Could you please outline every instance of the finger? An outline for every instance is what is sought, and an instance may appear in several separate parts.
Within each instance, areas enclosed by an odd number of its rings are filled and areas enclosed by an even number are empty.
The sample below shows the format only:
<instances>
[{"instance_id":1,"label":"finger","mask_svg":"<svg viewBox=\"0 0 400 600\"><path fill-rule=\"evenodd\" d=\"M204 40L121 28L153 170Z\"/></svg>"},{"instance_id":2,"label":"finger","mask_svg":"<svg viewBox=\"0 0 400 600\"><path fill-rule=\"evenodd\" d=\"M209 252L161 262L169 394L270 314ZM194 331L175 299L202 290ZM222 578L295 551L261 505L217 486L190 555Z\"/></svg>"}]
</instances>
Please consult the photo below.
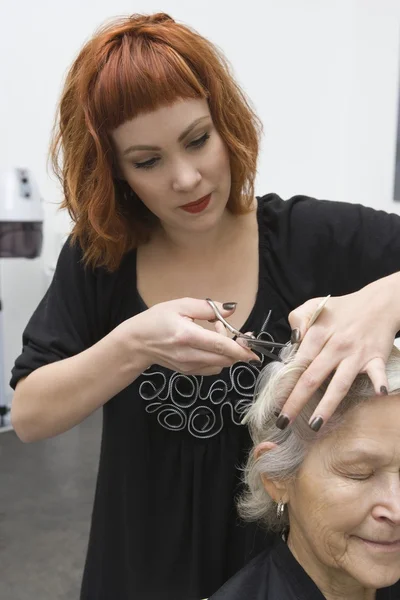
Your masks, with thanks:
<instances>
[{"instance_id":1,"label":"finger","mask_svg":"<svg viewBox=\"0 0 400 600\"><path fill-rule=\"evenodd\" d=\"M307 330L308 324L312 315L321 301L321 298L314 298L309 300L289 313L288 319L292 332L291 343L298 343L304 336Z\"/></svg>"},{"instance_id":2,"label":"finger","mask_svg":"<svg viewBox=\"0 0 400 600\"><path fill-rule=\"evenodd\" d=\"M299 343L306 333L319 318L327 303L331 296L329 295L321 299L320 298L314 299L306 303L289 316L289 320L293 323L291 341L293 343ZM296 326L296 319L299 318L298 326Z\"/></svg>"},{"instance_id":3,"label":"finger","mask_svg":"<svg viewBox=\"0 0 400 600\"><path fill-rule=\"evenodd\" d=\"M211 375L215 375L219 374L222 370L221 368L217 367L204 367L202 368L194 368L192 374L195 375L207 376ZM252 372L254 373L253 369Z\"/></svg>"},{"instance_id":4,"label":"finger","mask_svg":"<svg viewBox=\"0 0 400 600\"><path fill-rule=\"evenodd\" d=\"M360 367L357 361L353 360L345 360L340 363L324 395L310 419L309 422L311 429L317 432L329 419L333 414L343 399L348 393L350 388L360 371Z\"/></svg>"},{"instance_id":5,"label":"finger","mask_svg":"<svg viewBox=\"0 0 400 600\"><path fill-rule=\"evenodd\" d=\"M241 361L258 360L258 357L248 348L244 348L227 336L223 336L199 326L190 324L190 331L193 331L194 335L189 339L185 339L183 340L186 346L188 346L211 353L224 356L227 358L234 359L234 361Z\"/></svg>"},{"instance_id":6,"label":"finger","mask_svg":"<svg viewBox=\"0 0 400 600\"><path fill-rule=\"evenodd\" d=\"M185 352L185 359L183 362L192 367L190 368L201 368L220 367L222 368L230 366L238 361L233 357L222 354L195 349L187 349Z\"/></svg>"},{"instance_id":7,"label":"finger","mask_svg":"<svg viewBox=\"0 0 400 600\"><path fill-rule=\"evenodd\" d=\"M219 375L226 366L205 366L193 364L194 365L186 366L182 365L178 366L175 364L167 362L161 365L173 371L189 377L190 376L204 376Z\"/></svg>"},{"instance_id":8,"label":"finger","mask_svg":"<svg viewBox=\"0 0 400 600\"><path fill-rule=\"evenodd\" d=\"M171 302L177 303L179 312L183 316L199 320L206 320L211 321L215 319L215 314L213 309L206 300L190 298L183 298ZM226 303L215 302L215 304L222 315L225 317L232 315L236 308L236 302L224 302Z\"/></svg>"},{"instance_id":9,"label":"finger","mask_svg":"<svg viewBox=\"0 0 400 600\"><path fill-rule=\"evenodd\" d=\"M219 321L217 321L214 326L215 327L215 331L221 335L227 337L227 331L224 325Z\"/></svg>"},{"instance_id":10,"label":"finger","mask_svg":"<svg viewBox=\"0 0 400 600\"><path fill-rule=\"evenodd\" d=\"M230 367L237 362L236 360L208 352L196 350L190 348L185 351L185 359L181 360L179 356L175 357L172 356L169 360L162 363L163 365L171 370L190 375L210 375L219 373L224 368Z\"/></svg>"},{"instance_id":11,"label":"finger","mask_svg":"<svg viewBox=\"0 0 400 600\"><path fill-rule=\"evenodd\" d=\"M247 343L245 339L240 337L237 337L235 341L240 345L245 348L248 348ZM246 332L245 335L249 336L254 337L254 332Z\"/></svg>"},{"instance_id":12,"label":"finger","mask_svg":"<svg viewBox=\"0 0 400 600\"><path fill-rule=\"evenodd\" d=\"M179 354L170 356L168 360L162 361L164 366L172 370L187 374L198 373L202 370L210 371L215 369L219 372L224 368L229 367L236 362L234 359L209 352L187 348L185 352L183 361Z\"/></svg>"},{"instance_id":13,"label":"finger","mask_svg":"<svg viewBox=\"0 0 400 600\"><path fill-rule=\"evenodd\" d=\"M324 327L318 324L316 324L306 332L296 355L296 360L303 364L309 364L321 354L330 338L329 334Z\"/></svg>"},{"instance_id":14,"label":"finger","mask_svg":"<svg viewBox=\"0 0 400 600\"><path fill-rule=\"evenodd\" d=\"M368 362L364 370L364 371L369 377L374 387L375 392L377 396L382 395L387 395L389 387L388 386L388 381L386 371L386 366L384 360L381 358L376 358Z\"/></svg>"},{"instance_id":15,"label":"finger","mask_svg":"<svg viewBox=\"0 0 400 600\"><path fill-rule=\"evenodd\" d=\"M296 418L312 396L326 379L333 372L337 365L333 363L330 353L325 351L320 354L312 361L304 358L300 360L296 355L296 364L299 365L299 374L303 370L294 386L281 410L278 425L282 422L285 427Z\"/></svg>"}]
</instances>

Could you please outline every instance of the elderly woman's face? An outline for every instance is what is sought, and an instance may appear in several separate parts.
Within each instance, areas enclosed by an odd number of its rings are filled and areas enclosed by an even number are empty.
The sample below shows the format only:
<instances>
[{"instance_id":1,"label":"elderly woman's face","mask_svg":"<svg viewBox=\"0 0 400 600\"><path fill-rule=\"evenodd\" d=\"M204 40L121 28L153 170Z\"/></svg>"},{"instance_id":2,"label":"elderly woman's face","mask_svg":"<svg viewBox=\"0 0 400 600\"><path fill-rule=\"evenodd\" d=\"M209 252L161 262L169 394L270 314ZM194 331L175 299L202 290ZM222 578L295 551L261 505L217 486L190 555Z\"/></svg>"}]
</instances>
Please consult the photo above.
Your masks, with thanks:
<instances>
[{"instance_id":1,"label":"elderly woman's face","mask_svg":"<svg viewBox=\"0 0 400 600\"><path fill-rule=\"evenodd\" d=\"M400 398L396 396L375 399L360 406L346 415L344 425L317 443L308 455L295 482L289 485L290 547L325 568L337 577L339 568L341 577L356 580L366 587L380 588L388 586L400 579Z\"/></svg>"}]
</instances>

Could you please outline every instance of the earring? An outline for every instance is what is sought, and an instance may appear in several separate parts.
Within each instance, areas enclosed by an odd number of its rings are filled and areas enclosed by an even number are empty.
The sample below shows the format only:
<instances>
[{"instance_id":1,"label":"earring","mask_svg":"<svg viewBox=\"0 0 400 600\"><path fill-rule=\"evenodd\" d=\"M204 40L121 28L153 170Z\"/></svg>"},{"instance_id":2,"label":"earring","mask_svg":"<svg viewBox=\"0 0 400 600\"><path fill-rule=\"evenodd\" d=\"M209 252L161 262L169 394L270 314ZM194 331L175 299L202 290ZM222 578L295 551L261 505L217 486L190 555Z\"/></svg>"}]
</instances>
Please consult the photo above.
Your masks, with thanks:
<instances>
[{"instance_id":1,"label":"earring","mask_svg":"<svg viewBox=\"0 0 400 600\"><path fill-rule=\"evenodd\" d=\"M276 513L279 520L283 517L285 509L285 503L284 503L281 501L279 501L277 505Z\"/></svg>"},{"instance_id":2,"label":"earring","mask_svg":"<svg viewBox=\"0 0 400 600\"><path fill-rule=\"evenodd\" d=\"M128 201L132 202L132 200L136 199L136 194L135 196L134 192L131 187L127 184L127 187L125 188L123 193L125 201L130 202Z\"/></svg>"}]
</instances>

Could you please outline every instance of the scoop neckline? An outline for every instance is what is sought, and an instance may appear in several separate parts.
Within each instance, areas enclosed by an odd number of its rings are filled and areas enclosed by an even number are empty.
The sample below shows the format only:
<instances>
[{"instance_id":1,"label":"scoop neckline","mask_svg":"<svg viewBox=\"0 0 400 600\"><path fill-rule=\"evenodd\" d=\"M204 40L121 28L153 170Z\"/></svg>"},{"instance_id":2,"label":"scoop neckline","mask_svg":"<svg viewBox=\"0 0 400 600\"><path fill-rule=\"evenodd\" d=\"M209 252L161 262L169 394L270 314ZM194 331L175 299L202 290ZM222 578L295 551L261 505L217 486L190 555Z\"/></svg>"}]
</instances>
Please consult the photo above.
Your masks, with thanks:
<instances>
[{"instance_id":1,"label":"scoop neckline","mask_svg":"<svg viewBox=\"0 0 400 600\"><path fill-rule=\"evenodd\" d=\"M260 303L262 282L264 273L263 274L262 245L262 238L263 234L262 227L262 204L260 196L256 196L257 204L257 214L258 236L258 284L256 296L253 306L248 316L242 326L238 329L241 333L245 333L250 330L250 325L254 317ZM136 251L135 262L135 278L137 297L140 306L143 312L149 308L143 299L137 287L137 253Z\"/></svg>"}]
</instances>

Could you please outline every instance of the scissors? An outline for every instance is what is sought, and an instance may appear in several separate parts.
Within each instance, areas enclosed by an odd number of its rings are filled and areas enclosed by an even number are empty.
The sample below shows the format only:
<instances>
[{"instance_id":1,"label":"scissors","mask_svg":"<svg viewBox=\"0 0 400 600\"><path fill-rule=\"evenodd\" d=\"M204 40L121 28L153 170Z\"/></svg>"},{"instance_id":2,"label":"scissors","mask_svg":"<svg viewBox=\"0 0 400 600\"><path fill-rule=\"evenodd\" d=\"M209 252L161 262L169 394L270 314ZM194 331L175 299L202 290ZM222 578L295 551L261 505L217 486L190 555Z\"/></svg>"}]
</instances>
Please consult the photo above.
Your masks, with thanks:
<instances>
[{"instance_id":1,"label":"scissors","mask_svg":"<svg viewBox=\"0 0 400 600\"><path fill-rule=\"evenodd\" d=\"M258 339L248 334L244 334L235 328L227 321L223 317L213 300L206 298L206 300L213 310L215 315L215 319L221 322L225 327L229 331L237 338L245 339L247 347L264 355L274 360L278 360L278 356L272 352L275 349L281 349L288 345L288 343L281 343Z\"/></svg>"},{"instance_id":2,"label":"scissors","mask_svg":"<svg viewBox=\"0 0 400 600\"><path fill-rule=\"evenodd\" d=\"M290 342L285 343L281 343L259 339L248 334L244 334L235 328L227 321L223 317L213 300L206 298L206 300L213 310L215 315L215 320L219 320L225 327L229 331L237 338L245 339L247 347L262 354L274 360L279 360L279 356L272 352L276 349L281 349L289 345ZM308 330L315 322L331 296L329 295L320 302L310 319L307 328Z\"/></svg>"}]
</instances>

